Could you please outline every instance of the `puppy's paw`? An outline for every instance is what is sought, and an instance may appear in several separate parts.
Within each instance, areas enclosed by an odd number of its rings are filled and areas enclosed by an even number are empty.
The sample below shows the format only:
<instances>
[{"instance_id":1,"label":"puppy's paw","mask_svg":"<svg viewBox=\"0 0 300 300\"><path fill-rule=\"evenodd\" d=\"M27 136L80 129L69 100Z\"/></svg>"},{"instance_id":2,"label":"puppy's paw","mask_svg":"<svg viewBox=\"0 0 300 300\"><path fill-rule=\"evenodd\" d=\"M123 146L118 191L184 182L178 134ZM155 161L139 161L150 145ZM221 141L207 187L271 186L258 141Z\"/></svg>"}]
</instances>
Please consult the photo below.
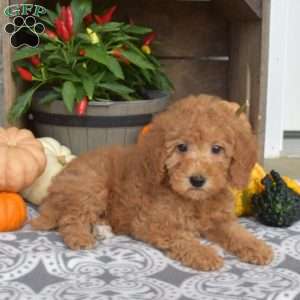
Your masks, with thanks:
<instances>
[{"instance_id":1,"label":"puppy's paw","mask_svg":"<svg viewBox=\"0 0 300 300\"><path fill-rule=\"evenodd\" d=\"M243 261L249 263L260 265L266 265L271 263L273 258L273 252L271 247L267 245L264 241L258 240L254 240L250 243L245 245L241 248L237 254L240 258Z\"/></svg>"},{"instance_id":2,"label":"puppy's paw","mask_svg":"<svg viewBox=\"0 0 300 300\"><path fill-rule=\"evenodd\" d=\"M64 241L65 243L70 249L75 250L85 250L94 248L95 246L96 241L94 236L92 234L84 233L75 233L73 234L69 234L65 236L64 237Z\"/></svg>"},{"instance_id":3,"label":"puppy's paw","mask_svg":"<svg viewBox=\"0 0 300 300\"><path fill-rule=\"evenodd\" d=\"M186 253L185 254L185 255L174 257L171 252L170 255L171 256L180 261L185 265L194 269L201 271L214 271L219 269L223 267L224 263L223 258L219 256L216 252L214 248L207 246L199 246L199 247L195 249L191 249L191 251Z\"/></svg>"},{"instance_id":4,"label":"puppy's paw","mask_svg":"<svg viewBox=\"0 0 300 300\"><path fill-rule=\"evenodd\" d=\"M193 265L192 267L198 270L203 271L213 271L218 270L222 268L224 264L224 262L223 258L218 255L214 249L210 247L206 247L206 251L200 251L200 253L198 253L197 257L194 258Z\"/></svg>"},{"instance_id":5,"label":"puppy's paw","mask_svg":"<svg viewBox=\"0 0 300 300\"><path fill-rule=\"evenodd\" d=\"M93 228L93 233L97 240L102 240L109 239L113 237L114 237L111 226L107 225L95 225Z\"/></svg>"}]
</instances>

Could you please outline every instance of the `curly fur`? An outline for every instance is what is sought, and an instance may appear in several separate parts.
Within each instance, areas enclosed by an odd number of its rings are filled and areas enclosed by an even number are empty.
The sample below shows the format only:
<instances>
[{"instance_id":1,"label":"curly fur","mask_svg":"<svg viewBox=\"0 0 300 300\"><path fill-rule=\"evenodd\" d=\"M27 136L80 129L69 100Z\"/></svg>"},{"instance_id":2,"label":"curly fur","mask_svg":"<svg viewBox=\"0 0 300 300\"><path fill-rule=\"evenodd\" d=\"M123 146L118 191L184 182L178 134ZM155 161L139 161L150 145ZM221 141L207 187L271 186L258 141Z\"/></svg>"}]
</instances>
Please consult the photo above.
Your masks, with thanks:
<instances>
[{"instance_id":1,"label":"curly fur","mask_svg":"<svg viewBox=\"0 0 300 300\"><path fill-rule=\"evenodd\" d=\"M243 261L256 264L268 264L272 258L271 248L248 232L238 223L233 211L233 198L229 186L243 188L247 183L250 172L256 160L256 148L255 139L245 115L236 116L237 104L226 102L219 98L206 95L188 97L173 104L165 111L154 118L151 130L138 145L123 147L110 147L93 151L85 154L73 161L55 178L47 196L40 207L40 216L32 221L32 227L43 230L58 229L67 245L72 249L86 249L95 246L95 239L93 228L95 224L110 224L115 234L127 234L153 245L162 250L171 257L190 267L200 270L214 270L223 266L223 260L211 246L204 245L198 240L201 236L217 243L230 252L238 256ZM191 185L189 178L198 175L205 177L207 181L202 188L196 188ZM212 153L211 146L218 143L224 149L218 154ZM178 151L177 144L188 144L188 151L183 153Z\"/></svg>"}]
</instances>

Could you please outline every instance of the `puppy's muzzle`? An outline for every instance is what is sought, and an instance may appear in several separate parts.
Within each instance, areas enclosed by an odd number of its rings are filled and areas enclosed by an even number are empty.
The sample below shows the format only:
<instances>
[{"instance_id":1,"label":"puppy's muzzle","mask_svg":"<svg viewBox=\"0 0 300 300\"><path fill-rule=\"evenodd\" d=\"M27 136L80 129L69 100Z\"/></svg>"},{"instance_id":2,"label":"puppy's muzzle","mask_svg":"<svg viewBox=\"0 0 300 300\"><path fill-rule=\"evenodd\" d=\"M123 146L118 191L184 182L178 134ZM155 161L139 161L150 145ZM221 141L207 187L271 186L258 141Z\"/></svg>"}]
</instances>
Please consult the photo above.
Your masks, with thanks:
<instances>
[{"instance_id":1,"label":"puppy's muzzle","mask_svg":"<svg viewBox=\"0 0 300 300\"><path fill-rule=\"evenodd\" d=\"M189 179L192 186L196 188L200 188L203 187L206 182L206 178L203 178L205 177L198 175L200 176L191 176Z\"/></svg>"}]
</instances>

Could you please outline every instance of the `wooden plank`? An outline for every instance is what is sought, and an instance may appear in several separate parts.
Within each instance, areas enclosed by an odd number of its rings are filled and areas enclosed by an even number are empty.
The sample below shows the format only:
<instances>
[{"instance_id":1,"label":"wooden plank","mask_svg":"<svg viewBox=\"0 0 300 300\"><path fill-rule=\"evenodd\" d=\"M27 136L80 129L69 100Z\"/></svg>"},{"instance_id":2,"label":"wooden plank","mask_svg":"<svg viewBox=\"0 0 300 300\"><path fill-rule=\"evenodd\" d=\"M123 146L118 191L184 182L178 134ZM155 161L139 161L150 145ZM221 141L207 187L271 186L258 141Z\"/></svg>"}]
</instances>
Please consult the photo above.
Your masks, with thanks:
<instances>
[{"instance_id":1,"label":"wooden plank","mask_svg":"<svg viewBox=\"0 0 300 300\"><path fill-rule=\"evenodd\" d=\"M260 161L263 161L265 130L266 87L267 73L267 56L268 26L267 15L269 8L266 1L264 4L264 14L262 22L258 21L240 22L241 21L232 22L231 27L231 42L230 55L229 80L229 99L244 103L247 99L251 105L248 112L251 123L258 140Z\"/></svg>"},{"instance_id":2,"label":"wooden plank","mask_svg":"<svg viewBox=\"0 0 300 300\"><path fill-rule=\"evenodd\" d=\"M107 137L106 141L108 145L114 145L125 144L126 130L126 128L122 127L118 127L120 128L108 128L107 131Z\"/></svg>"},{"instance_id":3,"label":"wooden plank","mask_svg":"<svg viewBox=\"0 0 300 300\"><path fill-rule=\"evenodd\" d=\"M75 155L78 155L82 153L87 151L88 149L87 144L88 146L87 133L87 128L77 127L68 127L68 134L70 142L70 147ZM59 130L60 129L63 127L59 126Z\"/></svg>"},{"instance_id":4,"label":"wooden plank","mask_svg":"<svg viewBox=\"0 0 300 300\"><path fill-rule=\"evenodd\" d=\"M243 104L246 100L253 101L252 98L258 97L257 93L259 92L257 84L259 84L259 74L260 60L260 22L233 22L231 26L231 47L229 73L229 95L231 99L237 100ZM257 94L253 96L252 92Z\"/></svg>"},{"instance_id":5,"label":"wooden plank","mask_svg":"<svg viewBox=\"0 0 300 300\"><path fill-rule=\"evenodd\" d=\"M1 91L0 102L0 126L6 126L8 125L6 116L9 109L14 101L16 94L15 84L14 83L11 72L12 70L12 54L13 50L10 44L10 36L4 30L5 25L9 22L9 18L3 14L4 9L10 4L10 0L2 0L0 3L0 9L1 13L0 20L1 34L0 32L1 42L2 64L1 72L2 76L1 81L3 84Z\"/></svg>"},{"instance_id":6,"label":"wooden plank","mask_svg":"<svg viewBox=\"0 0 300 300\"><path fill-rule=\"evenodd\" d=\"M4 60L3 51L4 40L3 42L4 37L4 33L3 29L5 25L5 18L2 13L0 20L0 25L2 29L1 33L0 34L0 53L1 57L0 64L0 126L3 126L4 124L5 116L4 93L4 75L3 64ZM6 5L5 2L7 1L2 1L0 4L0 8L2 12L5 7Z\"/></svg>"},{"instance_id":7,"label":"wooden plank","mask_svg":"<svg viewBox=\"0 0 300 300\"><path fill-rule=\"evenodd\" d=\"M233 22L231 26L231 48L229 72L229 99L243 104L247 101L251 105L247 112L254 131L259 136L258 108L260 96L260 77L261 55L261 22L257 21L241 22Z\"/></svg>"},{"instance_id":8,"label":"wooden plank","mask_svg":"<svg viewBox=\"0 0 300 300\"><path fill-rule=\"evenodd\" d=\"M87 131L87 137L88 149L94 149L100 146L106 145L107 143L107 129L105 128L88 128Z\"/></svg>"},{"instance_id":9,"label":"wooden plank","mask_svg":"<svg viewBox=\"0 0 300 300\"><path fill-rule=\"evenodd\" d=\"M186 96L192 94L206 93L213 94L226 98L228 98L228 67L229 63L226 61L208 61L186 60L170 60L166 59L162 61L169 76L175 87L175 91L171 99L178 99Z\"/></svg>"},{"instance_id":10,"label":"wooden plank","mask_svg":"<svg viewBox=\"0 0 300 300\"><path fill-rule=\"evenodd\" d=\"M129 127L131 128L126 128L125 139L125 144L135 144L137 142L138 136L142 128L143 127Z\"/></svg>"},{"instance_id":11,"label":"wooden plank","mask_svg":"<svg viewBox=\"0 0 300 300\"><path fill-rule=\"evenodd\" d=\"M231 21L240 21L257 20L261 18L262 12L262 0L212 0L212 4L218 12L224 16Z\"/></svg>"},{"instance_id":12,"label":"wooden plank","mask_svg":"<svg viewBox=\"0 0 300 300\"><path fill-rule=\"evenodd\" d=\"M30 128L34 133L36 137L50 137L54 138L53 132L53 128L54 127L39 123L35 122L37 123L32 123L32 128Z\"/></svg>"},{"instance_id":13,"label":"wooden plank","mask_svg":"<svg viewBox=\"0 0 300 300\"><path fill-rule=\"evenodd\" d=\"M227 22L223 16L216 13L210 2L179 2L172 0L167 0L163 1L159 0L141 0L137 2L130 0L123 0L119 2L119 8L115 19L121 19L128 21L129 17L137 24L148 26L154 29L157 34L158 46L153 45L156 55L177 57L186 56L195 57L206 56L223 56L228 54L228 41L227 36L229 28Z\"/></svg>"},{"instance_id":14,"label":"wooden plank","mask_svg":"<svg viewBox=\"0 0 300 300\"><path fill-rule=\"evenodd\" d=\"M7 114L10 108L14 102L17 95L19 94L22 87L17 88L12 75L12 57L15 49L11 47L10 42L10 35L4 31L5 25L11 20L5 16L3 12L7 6L20 3L20 0L0 0L0 9L1 13L0 18L0 23L1 31L0 35L1 51L2 63L0 72L2 77L0 79L3 85L0 90L0 126L8 126L13 125L8 123ZM24 123L22 119L12 124L15 126L24 127Z\"/></svg>"},{"instance_id":15,"label":"wooden plank","mask_svg":"<svg viewBox=\"0 0 300 300\"><path fill-rule=\"evenodd\" d=\"M142 128L143 127L127 127L126 129L125 127L124 142L126 144L135 144L137 141L139 133ZM127 113L132 115L139 114L148 114L148 113L153 111L153 108L157 110L158 107L153 106L155 107L152 108L144 105L140 106L128 106L127 111ZM159 108L158 110L160 111L161 109Z\"/></svg>"},{"instance_id":16,"label":"wooden plank","mask_svg":"<svg viewBox=\"0 0 300 300\"><path fill-rule=\"evenodd\" d=\"M118 128L107 128L107 136L106 141L108 145L123 144L125 144L126 128L122 127ZM125 106L117 105L112 105L109 111L109 115L127 115L128 113L128 105L125 104Z\"/></svg>"},{"instance_id":17,"label":"wooden plank","mask_svg":"<svg viewBox=\"0 0 300 300\"><path fill-rule=\"evenodd\" d=\"M50 134L52 130L52 134L51 136L57 140L62 144L66 146L71 145L71 140L70 136L69 129L68 127L60 126L48 126L49 128L49 132ZM44 127L46 127L45 125Z\"/></svg>"},{"instance_id":18,"label":"wooden plank","mask_svg":"<svg viewBox=\"0 0 300 300\"><path fill-rule=\"evenodd\" d=\"M262 16L262 2L264 1L260 0L244 0L246 3L252 10L256 15L257 16L261 18Z\"/></svg>"},{"instance_id":19,"label":"wooden plank","mask_svg":"<svg viewBox=\"0 0 300 300\"><path fill-rule=\"evenodd\" d=\"M260 161L263 165L264 159L265 138L266 124L266 117L267 95L268 66L269 56L268 58L269 50L269 39L270 17L270 12L271 0L264 0L262 7L262 17L261 40L261 54L260 77L260 93L259 100L257 104L257 112L253 113L257 115L257 130L259 134L258 137L258 142L260 146Z\"/></svg>"}]
</instances>

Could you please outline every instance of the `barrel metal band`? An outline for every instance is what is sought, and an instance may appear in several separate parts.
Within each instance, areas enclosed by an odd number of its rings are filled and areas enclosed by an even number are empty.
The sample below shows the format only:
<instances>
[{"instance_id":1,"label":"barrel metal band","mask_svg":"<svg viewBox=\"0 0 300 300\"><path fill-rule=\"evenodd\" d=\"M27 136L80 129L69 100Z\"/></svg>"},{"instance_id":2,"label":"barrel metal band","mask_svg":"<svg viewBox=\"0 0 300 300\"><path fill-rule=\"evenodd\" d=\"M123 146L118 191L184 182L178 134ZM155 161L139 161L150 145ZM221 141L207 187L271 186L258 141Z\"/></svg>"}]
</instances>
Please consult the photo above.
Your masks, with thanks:
<instances>
[{"instance_id":1,"label":"barrel metal band","mask_svg":"<svg viewBox=\"0 0 300 300\"><path fill-rule=\"evenodd\" d=\"M106 128L123 127L132 127L143 126L151 122L152 118L152 114L131 115L121 116L92 116L86 115L81 117L74 115L65 115L49 113L33 111L31 113L30 119L43 124L53 125L57 126L76 127Z\"/></svg>"}]
</instances>

